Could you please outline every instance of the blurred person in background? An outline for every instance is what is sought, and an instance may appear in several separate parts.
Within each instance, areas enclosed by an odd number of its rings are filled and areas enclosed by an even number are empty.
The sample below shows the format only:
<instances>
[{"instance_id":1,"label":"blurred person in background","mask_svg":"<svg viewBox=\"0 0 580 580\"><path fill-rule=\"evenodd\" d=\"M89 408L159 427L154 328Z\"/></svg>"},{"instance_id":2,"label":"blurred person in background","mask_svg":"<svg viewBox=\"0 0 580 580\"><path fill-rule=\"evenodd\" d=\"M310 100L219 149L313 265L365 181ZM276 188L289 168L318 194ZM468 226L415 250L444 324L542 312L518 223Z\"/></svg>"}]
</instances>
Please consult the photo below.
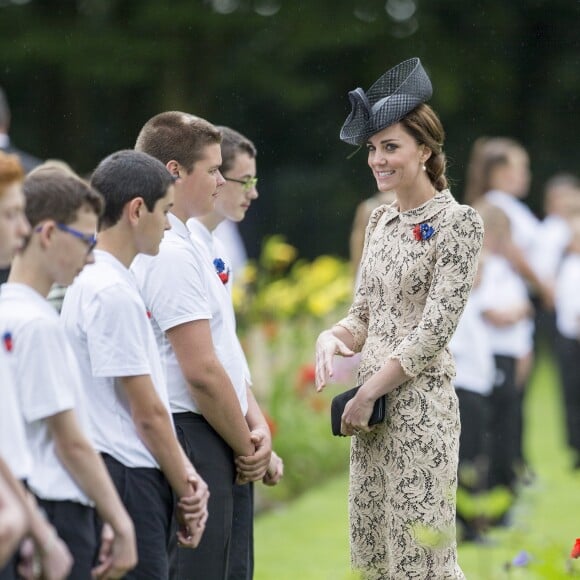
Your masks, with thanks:
<instances>
[{"instance_id":1,"label":"blurred person in background","mask_svg":"<svg viewBox=\"0 0 580 580\"><path fill-rule=\"evenodd\" d=\"M516 140L506 137L480 137L473 143L466 174L465 201L472 205L483 199L502 209L509 220L511 235L506 237L506 245L504 255L526 284L532 300L538 308L553 309L553 285L544 281L538 273L534 259L535 246L542 241L538 239L540 222L523 200L528 195L531 178L529 155L524 147ZM524 456L523 443L524 422L523 413L523 405L526 388L534 362L534 323L527 325L530 345L529 352L521 354L516 363L516 383L518 391L518 411L515 419L518 425L515 435L517 439L518 472L522 482L529 482L534 475Z\"/></svg>"},{"instance_id":2,"label":"blurred person in background","mask_svg":"<svg viewBox=\"0 0 580 580\"><path fill-rule=\"evenodd\" d=\"M567 442L572 452L572 465L575 470L580 469L580 291L580 210L568 218L570 237L556 279L556 323L558 334L558 364L563 388L564 410L566 421Z\"/></svg>"}]
</instances>

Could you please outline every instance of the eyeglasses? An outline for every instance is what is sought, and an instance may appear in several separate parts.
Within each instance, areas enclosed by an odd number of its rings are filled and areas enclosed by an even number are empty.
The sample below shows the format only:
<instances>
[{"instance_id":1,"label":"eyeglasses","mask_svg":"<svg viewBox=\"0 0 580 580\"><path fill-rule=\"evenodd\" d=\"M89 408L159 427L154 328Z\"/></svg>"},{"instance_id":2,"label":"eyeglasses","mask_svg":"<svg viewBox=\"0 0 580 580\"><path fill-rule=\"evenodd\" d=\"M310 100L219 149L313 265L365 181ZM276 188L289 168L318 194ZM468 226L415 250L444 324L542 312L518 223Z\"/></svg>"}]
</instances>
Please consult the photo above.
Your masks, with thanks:
<instances>
[{"instance_id":1,"label":"eyeglasses","mask_svg":"<svg viewBox=\"0 0 580 580\"><path fill-rule=\"evenodd\" d=\"M95 247L97 243L97 234L86 234L80 231L65 224L60 223L56 223L56 227L60 230L70 234L84 242L87 246L87 254L91 253ZM41 231L43 225L39 225L35 230L37 232Z\"/></svg>"},{"instance_id":2,"label":"eyeglasses","mask_svg":"<svg viewBox=\"0 0 580 580\"><path fill-rule=\"evenodd\" d=\"M252 190L252 189L256 187L258 181L258 177L250 177L244 180L241 180L227 177L223 176L226 181L234 182L242 184L243 188L242 188L244 192L248 192Z\"/></svg>"}]
</instances>

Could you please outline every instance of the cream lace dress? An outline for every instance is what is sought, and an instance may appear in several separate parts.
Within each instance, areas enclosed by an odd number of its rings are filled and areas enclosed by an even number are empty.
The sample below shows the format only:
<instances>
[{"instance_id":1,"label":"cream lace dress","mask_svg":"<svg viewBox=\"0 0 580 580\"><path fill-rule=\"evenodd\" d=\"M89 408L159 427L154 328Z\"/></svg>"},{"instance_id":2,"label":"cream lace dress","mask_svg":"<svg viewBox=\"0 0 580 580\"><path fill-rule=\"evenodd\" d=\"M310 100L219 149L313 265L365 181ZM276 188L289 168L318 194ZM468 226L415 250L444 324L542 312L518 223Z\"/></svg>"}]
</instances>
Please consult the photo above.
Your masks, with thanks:
<instances>
[{"instance_id":1,"label":"cream lace dress","mask_svg":"<svg viewBox=\"0 0 580 580\"><path fill-rule=\"evenodd\" d=\"M387 420L373 431L352 438L349 493L351 560L354 569L363 570L365 578L375 580L427 579L463 579L464 575L457 563L455 532L455 500L460 424L457 399L452 383L455 371L453 359L447 348L472 287L483 238L483 227L480 217L472 208L458 204L447 189L420 207L401 213L395 204L379 207L372 213L366 233L360 284L348 316L338 323L354 336L354 351L361 351L359 384L377 372L389 358L397 358L410 379L387 396ZM428 239L416 240L413 230L418 223L434 227L434 233Z\"/></svg>"}]
</instances>

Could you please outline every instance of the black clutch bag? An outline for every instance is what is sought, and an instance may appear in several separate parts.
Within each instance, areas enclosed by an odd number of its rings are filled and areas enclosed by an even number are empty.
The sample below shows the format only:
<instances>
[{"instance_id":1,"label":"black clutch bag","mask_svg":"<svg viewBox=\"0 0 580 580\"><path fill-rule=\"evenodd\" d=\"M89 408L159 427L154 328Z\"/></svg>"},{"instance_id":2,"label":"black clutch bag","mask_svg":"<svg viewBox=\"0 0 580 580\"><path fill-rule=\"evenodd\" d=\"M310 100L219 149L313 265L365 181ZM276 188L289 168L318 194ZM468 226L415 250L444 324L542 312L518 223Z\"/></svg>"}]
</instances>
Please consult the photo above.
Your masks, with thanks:
<instances>
[{"instance_id":1,"label":"black clutch bag","mask_svg":"<svg viewBox=\"0 0 580 580\"><path fill-rule=\"evenodd\" d=\"M334 397L331 403L331 423L333 436L344 436L341 432L341 419L346 405L356 394L360 386L346 391ZM371 426L384 421L386 410L386 394L376 399L374 406L373 411L369 419L368 425Z\"/></svg>"}]
</instances>

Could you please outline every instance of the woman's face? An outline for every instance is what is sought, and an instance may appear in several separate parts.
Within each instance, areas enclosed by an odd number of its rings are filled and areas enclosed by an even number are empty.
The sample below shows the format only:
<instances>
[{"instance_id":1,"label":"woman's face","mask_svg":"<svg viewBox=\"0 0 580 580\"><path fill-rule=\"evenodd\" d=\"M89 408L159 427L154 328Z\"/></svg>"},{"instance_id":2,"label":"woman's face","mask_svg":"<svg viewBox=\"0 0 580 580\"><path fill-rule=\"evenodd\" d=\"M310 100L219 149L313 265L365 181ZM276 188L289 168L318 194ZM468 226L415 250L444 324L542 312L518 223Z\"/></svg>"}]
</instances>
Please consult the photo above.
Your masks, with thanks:
<instances>
[{"instance_id":1,"label":"woman's face","mask_svg":"<svg viewBox=\"0 0 580 580\"><path fill-rule=\"evenodd\" d=\"M406 131L401 123L397 123L373 135L367 142L368 163L376 180L378 189L383 192L392 191L403 193L407 190L411 190L419 178L424 175L423 165L429 156L429 151L422 145L418 145L414 138Z\"/></svg>"},{"instance_id":2,"label":"woman's face","mask_svg":"<svg viewBox=\"0 0 580 580\"><path fill-rule=\"evenodd\" d=\"M25 239L28 235L30 231L30 227L24 212L25 204L25 200L20 182L15 182L8 186L0 196L0 267L5 267L9 266L16 251L22 247Z\"/></svg>"}]
</instances>

